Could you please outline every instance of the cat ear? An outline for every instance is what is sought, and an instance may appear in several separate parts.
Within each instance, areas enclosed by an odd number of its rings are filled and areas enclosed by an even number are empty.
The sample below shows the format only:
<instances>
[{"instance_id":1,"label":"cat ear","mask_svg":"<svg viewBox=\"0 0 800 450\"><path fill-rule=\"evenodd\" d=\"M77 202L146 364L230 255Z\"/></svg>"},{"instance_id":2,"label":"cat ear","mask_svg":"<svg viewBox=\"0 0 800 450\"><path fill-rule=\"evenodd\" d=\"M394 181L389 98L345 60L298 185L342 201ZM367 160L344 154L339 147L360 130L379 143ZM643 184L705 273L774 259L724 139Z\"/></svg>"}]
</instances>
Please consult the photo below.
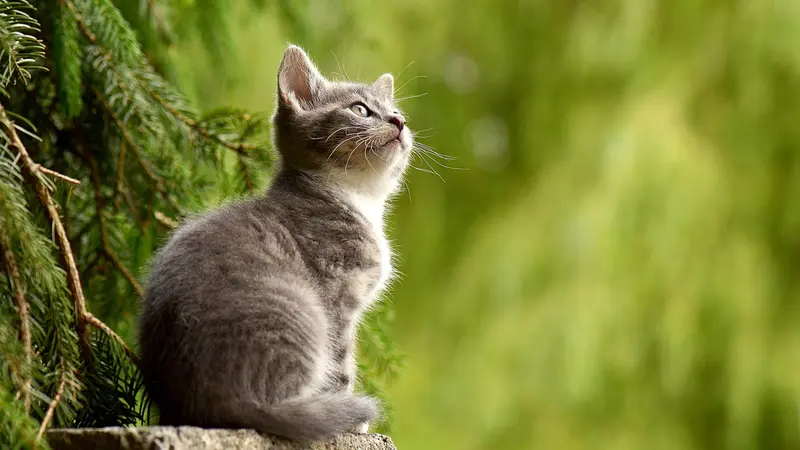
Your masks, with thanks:
<instances>
[{"instance_id":1,"label":"cat ear","mask_svg":"<svg viewBox=\"0 0 800 450\"><path fill-rule=\"evenodd\" d=\"M394 79L392 75L387 73L380 76L373 84L373 88L382 96L389 99L393 99L394 93Z\"/></svg>"},{"instance_id":2,"label":"cat ear","mask_svg":"<svg viewBox=\"0 0 800 450\"><path fill-rule=\"evenodd\" d=\"M327 82L305 52L298 46L290 45L285 52L283 59L280 65L278 77L278 90L281 101L288 105L294 105L302 108L306 105L312 103L315 98Z\"/></svg>"}]
</instances>

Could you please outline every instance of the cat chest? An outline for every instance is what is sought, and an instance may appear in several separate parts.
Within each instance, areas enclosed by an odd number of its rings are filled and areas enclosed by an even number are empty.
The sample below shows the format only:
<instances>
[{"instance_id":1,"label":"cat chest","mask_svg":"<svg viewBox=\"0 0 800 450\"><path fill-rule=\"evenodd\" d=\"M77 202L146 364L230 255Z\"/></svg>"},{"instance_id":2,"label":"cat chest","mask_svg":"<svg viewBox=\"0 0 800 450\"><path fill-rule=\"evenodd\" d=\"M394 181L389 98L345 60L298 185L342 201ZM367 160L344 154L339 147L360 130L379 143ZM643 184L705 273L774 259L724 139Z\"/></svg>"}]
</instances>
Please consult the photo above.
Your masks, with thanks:
<instances>
[{"instance_id":1,"label":"cat chest","mask_svg":"<svg viewBox=\"0 0 800 450\"><path fill-rule=\"evenodd\" d=\"M385 288L389 281L392 271L391 248L388 240L381 231L376 238L379 264L377 272L377 281L370 295L377 295Z\"/></svg>"},{"instance_id":2,"label":"cat chest","mask_svg":"<svg viewBox=\"0 0 800 450\"><path fill-rule=\"evenodd\" d=\"M383 221L383 201L377 201L368 197L351 194L347 202L358 212L356 219L360 224L360 233L363 253L368 263L353 272L349 285L349 290L352 295L360 299L361 305L371 303L387 285L391 278L393 271L391 246L384 232Z\"/></svg>"},{"instance_id":3,"label":"cat chest","mask_svg":"<svg viewBox=\"0 0 800 450\"><path fill-rule=\"evenodd\" d=\"M374 233L364 246L363 251L365 256L364 263L350 273L348 287L351 295L357 298L361 304L372 302L388 283L392 271L391 260L391 251L389 243L383 233Z\"/></svg>"}]
</instances>

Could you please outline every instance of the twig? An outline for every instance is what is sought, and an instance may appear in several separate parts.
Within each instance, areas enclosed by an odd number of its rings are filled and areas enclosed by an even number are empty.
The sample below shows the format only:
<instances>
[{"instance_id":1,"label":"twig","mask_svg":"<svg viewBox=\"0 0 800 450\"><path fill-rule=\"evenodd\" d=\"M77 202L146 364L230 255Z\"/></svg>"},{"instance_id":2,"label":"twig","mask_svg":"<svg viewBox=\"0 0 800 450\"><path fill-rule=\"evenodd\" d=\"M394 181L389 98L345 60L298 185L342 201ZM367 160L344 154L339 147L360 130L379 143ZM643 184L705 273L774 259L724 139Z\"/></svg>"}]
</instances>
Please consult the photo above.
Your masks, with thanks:
<instances>
[{"instance_id":1,"label":"twig","mask_svg":"<svg viewBox=\"0 0 800 450\"><path fill-rule=\"evenodd\" d=\"M131 360L136 366L140 366L140 361L133 351L121 337L108 326L91 313L87 313L85 317L86 322L104 332L118 343Z\"/></svg>"},{"instance_id":2,"label":"twig","mask_svg":"<svg viewBox=\"0 0 800 450\"><path fill-rule=\"evenodd\" d=\"M112 195L112 200L115 208L119 210L119 199L121 191L123 186L124 174L124 168L126 156L126 149L127 147L124 141L120 146L120 153L118 158L117 167L117 174L114 191Z\"/></svg>"},{"instance_id":3,"label":"twig","mask_svg":"<svg viewBox=\"0 0 800 450\"><path fill-rule=\"evenodd\" d=\"M169 196L164 187L165 183L164 179L154 172L143 155L140 149L133 139L124 123L116 115L110 107L105 101L102 95L93 87L90 87L107 112L119 129L123 136L123 138L135 155L137 160L144 170L146 175L154 184L154 188L167 203L176 210L181 210Z\"/></svg>"},{"instance_id":4,"label":"twig","mask_svg":"<svg viewBox=\"0 0 800 450\"><path fill-rule=\"evenodd\" d=\"M160 211L155 211L154 214L155 219L162 225L170 229L174 229L178 227L179 223L173 219L170 218Z\"/></svg>"},{"instance_id":5,"label":"twig","mask_svg":"<svg viewBox=\"0 0 800 450\"><path fill-rule=\"evenodd\" d=\"M242 156L250 156L247 150L252 150L257 148L257 146L240 142L238 143L233 143L222 138L201 125L195 120L183 114L171 105L156 92L152 90L148 90L150 95L163 107L171 114L186 125L196 131L202 136L207 139L212 140Z\"/></svg>"},{"instance_id":6,"label":"twig","mask_svg":"<svg viewBox=\"0 0 800 450\"><path fill-rule=\"evenodd\" d=\"M120 118L118 118L109 105L105 101L103 96L98 92L96 88L91 87L92 90L105 109L122 133L123 139L127 142L149 179L156 184L157 189L162 189L164 181L160 176L155 173L144 158L138 146L133 139L125 125Z\"/></svg>"},{"instance_id":7,"label":"twig","mask_svg":"<svg viewBox=\"0 0 800 450\"><path fill-rule=\"evenodd\" d=\"M70 183L77 185L81 184L80 180L76 179L60 173L47 168L39 164L35 164L34 171L38 171L63 180Z\"/></svg>"},{"instance_id":8,"label":"twig","mask_svg":"<svg viewBox=\"0 0 800 450\"><path fill-rule=\"evenodd\" d=\"M104 200L101 190L101 183L97 161L89 155L84 147L84 154L90 167L90 176L94 191L95 203L95 208L100 232L103 251L120 272L128 281L134 289L140 298L144 295L144 291L142 287L130 270L124 265L112 248L110 242L106 225L104 213Z\"/></svg>"},{"instance_id":9,"label":"twig","mask_svg":"<svg viewBox=\"0 0 800 450\"><path fill-rule=\"evenodd\" d=\"M2 259L8 273L13 284L14 292L14 300L16 304L21 323L20 330L20 338L23 344L25 351L26 364L30 365L33 353L29 316L29 307L24 292L24 287L21 275L13 254L11 250L11 244L8 236L0 230L0 253L2 253ZM24 407L26 415L30 413L30 393L31 379L24 379L21 370L19 374L22 382L20 391L23 397Z\"/></svg>"},{"instance_id":10,"label":"twig","mask_svg":"<svg viewBox=\"0 0 800 450\"><path fill-rule=\"evenodd\" d=\"M123 188L122 197L126 205L130 211L140 228L145 229L147 224L141 220L139 209L136 205L134 200L129 190Z\"/></svg>"},{"instance_id":11,"label":"twig","mask_svg":"<svg viewBox=\"0 0 800 450\"><path fill-rule=\"evenodd\" d=\"M41 439L54 415L57 405L61 401L66 385L66 372L62 369L60 377L60 382L55 395L50 403L47 411L42 421L36 437L37 441Z\"/></svg>"}]
</instances>

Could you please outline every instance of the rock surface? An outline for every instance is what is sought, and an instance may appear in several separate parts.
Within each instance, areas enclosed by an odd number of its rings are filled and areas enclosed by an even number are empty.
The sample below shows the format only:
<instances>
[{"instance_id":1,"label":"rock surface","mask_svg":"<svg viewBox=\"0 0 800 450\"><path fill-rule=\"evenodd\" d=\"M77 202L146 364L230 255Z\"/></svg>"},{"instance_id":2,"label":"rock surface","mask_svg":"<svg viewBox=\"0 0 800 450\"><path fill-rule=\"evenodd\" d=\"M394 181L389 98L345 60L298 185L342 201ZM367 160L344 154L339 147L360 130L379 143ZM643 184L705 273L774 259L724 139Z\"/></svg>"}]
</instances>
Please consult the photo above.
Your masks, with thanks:
<instances>
[{"instance_id":1,"label":"rock surface","mask_svg":"<svg viewBox=\"0 0 800 450\"><path fill-rule=\"evenodd\" d=\"M238 430L204 429L192 427L147 427L133 428L112 427L108 428L53 429L46 434L52 450L168 450L231 450L236 449L251 450L397 450L389 437L377 434L346 434L328 441L308 444L299 444L272 437L261 435L252 430Z\"/></svg>"}]
</instances>

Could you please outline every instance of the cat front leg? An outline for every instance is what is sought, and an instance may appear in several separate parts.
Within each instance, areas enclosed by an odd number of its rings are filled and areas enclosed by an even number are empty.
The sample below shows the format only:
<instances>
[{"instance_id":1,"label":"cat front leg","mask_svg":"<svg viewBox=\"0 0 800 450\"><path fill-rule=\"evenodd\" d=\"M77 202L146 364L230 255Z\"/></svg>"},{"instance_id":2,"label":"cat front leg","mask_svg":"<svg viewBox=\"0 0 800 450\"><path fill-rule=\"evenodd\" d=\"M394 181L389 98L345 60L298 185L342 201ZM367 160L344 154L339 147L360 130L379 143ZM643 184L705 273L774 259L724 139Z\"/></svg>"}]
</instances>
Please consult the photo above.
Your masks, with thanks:
<instances>
[{"instance_id":1,"label":"cat front leg","mask_svg":"<svg viewBox=\"0 0 800 450\"><path fill-rule=\"evenodd\" d=\"M354 351L351 344L347 343L338 347L334 353L334 366L328 382L326 391L331 392L353 392L354 388L356 372L356 365ZM369 423L365 422L348 431L352 433L360 434L367 433L369 428Z\"/></svg>"},{"instance_id":2,"label":"cat front leg","mask_svg":"<svg viewBox=\"0 0 800 450\"><path fill-rule=\"evenodd\" d=\"M338 345L334 352L331 370L329 376L329 380L326 391L331 392L353 392L355 381L355 367L356 365L354 356L352 346L347 344Z\"/></svg>"}]
</instances>

